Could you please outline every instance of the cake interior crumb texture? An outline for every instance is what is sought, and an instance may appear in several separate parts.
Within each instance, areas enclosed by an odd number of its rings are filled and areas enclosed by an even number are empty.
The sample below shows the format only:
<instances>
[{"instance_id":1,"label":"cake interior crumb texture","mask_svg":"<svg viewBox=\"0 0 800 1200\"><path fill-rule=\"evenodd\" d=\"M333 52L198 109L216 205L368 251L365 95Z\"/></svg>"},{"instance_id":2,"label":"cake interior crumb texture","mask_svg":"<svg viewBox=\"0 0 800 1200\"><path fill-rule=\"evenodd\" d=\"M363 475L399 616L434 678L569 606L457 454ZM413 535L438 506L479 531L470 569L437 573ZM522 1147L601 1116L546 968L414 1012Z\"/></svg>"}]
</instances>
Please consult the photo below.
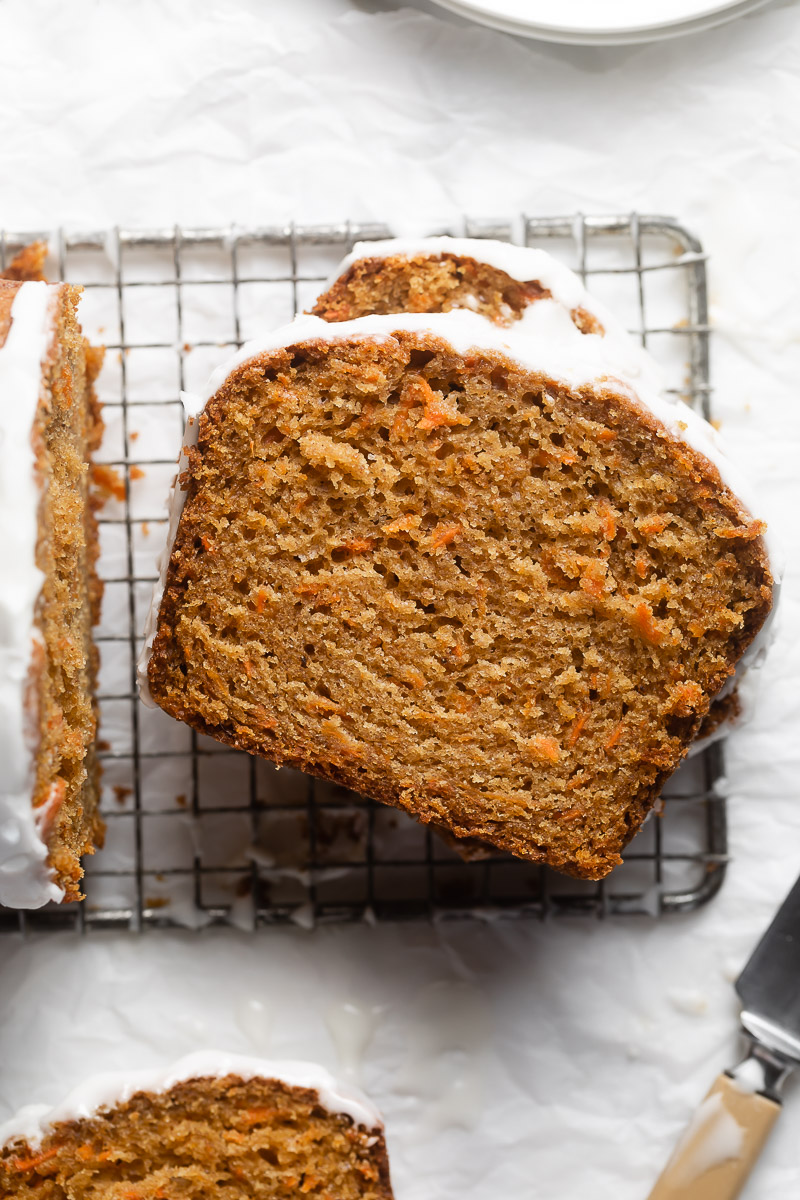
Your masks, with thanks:
<instances>
[{"instance_id":1,"label":"cake interior crumb texture","mask_svg":"<svg viewBox=\"0 0 800 1200\"><path fill-rule=\"evenodd\" d=\"M497 324L511 326L522 317L527 307L539 300L551 298L551 292L536 280L519 282L500 269L466 256L445 253L440 255L396 256L359 259L319 297L311 312L327 321L340 322L371 314L420 313L435 313L467 308L489 318ZM596 316L581 307L576 307L570 314L574 325L583 333L604 334L604 328Z\"/></svg>"},{"instance_id":2,"label":"cake interior crumb texture","mask_svg":"<svg viewBox=\"0 0 800 1200\"><path fill-rule=\"evenodd\" d=\"M210 1200L213 1196L238 1200L307 1197L311 1200L392 1200L388 1164L382 1131L355 1126L349 1116L324 1110L315 1092L260 1078L245 1081L232 1075L221 1079L200 1078L181 1082L162 1094L139 1092L128 1101L78 1120L56 1123L36 1147L17 1140L0 1150L0 1196L25 1200Z\"/></svg>"},{"instance_id":3,"label":"cake interior crumb texture","mask_svg":"<svg viewBox=\"0 0 800 1200\"><path fill-rule=\"evenodd\" d=\"M723 484L715 468L628 398L600 386L569 390L489 350L460 355L432 332L406 330L380 339L320 340L264 354L237 368L206 406L184 480L187 498L175 540L148 673L152 697L165 711L224 742L336 781L449 830L576 875L597 879L608 873L686 751L714 696L761 625L771 604L771 579L759 525Z\"/></svg>"},{"instance_id":4,"label":"cake interior crumb texture","mask_svg":"<svg viewBox=\"0 0 800 1200\"><path fill-rule=\"evenodd\" d=\"M99 616L101 588L95 569L99 546L88 462L100 439L103 428L92 384L102 362L102 352L87 345L75 315L81 289L67 285L59 285L52 349L43 367L43 382L33 439L38 474L43 482L36 561L45 578L34 618L44 641L33 660L34 712L32 726L38 733L33 806L47 805L47 818L41 830L55 884L64 889L66 901L80 899L81 857L102 843L103 824L98 812L99 776L95 753L97 719L94 696L98 660L90 629ZM0 346L4 343L11 322L11 311L19 283L0 281ZM0 396L0 405L14 403L14 396Z\"/></svg>"}]
</instances>

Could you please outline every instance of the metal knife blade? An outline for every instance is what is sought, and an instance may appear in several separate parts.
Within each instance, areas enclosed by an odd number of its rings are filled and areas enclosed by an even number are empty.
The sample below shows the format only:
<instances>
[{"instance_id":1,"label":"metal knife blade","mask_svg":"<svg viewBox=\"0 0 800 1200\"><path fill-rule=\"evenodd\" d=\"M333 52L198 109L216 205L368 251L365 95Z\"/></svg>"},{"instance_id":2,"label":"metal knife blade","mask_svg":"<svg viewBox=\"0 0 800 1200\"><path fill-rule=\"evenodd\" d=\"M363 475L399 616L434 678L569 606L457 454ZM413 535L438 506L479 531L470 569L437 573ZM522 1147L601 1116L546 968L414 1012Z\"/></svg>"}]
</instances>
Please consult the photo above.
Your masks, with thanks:
<instances>
[{"instance_id":1,"label":"metal knife blade","mask_svg":"<svg viewBox=\"0 0 800 1200\"><path fill-rule=\"evenodd\" d=\"M769 1049L800 1064L800 879L798 879L734 985L742 1001L741 1021L746 1031Z\"/></svg>"}]
</instances>

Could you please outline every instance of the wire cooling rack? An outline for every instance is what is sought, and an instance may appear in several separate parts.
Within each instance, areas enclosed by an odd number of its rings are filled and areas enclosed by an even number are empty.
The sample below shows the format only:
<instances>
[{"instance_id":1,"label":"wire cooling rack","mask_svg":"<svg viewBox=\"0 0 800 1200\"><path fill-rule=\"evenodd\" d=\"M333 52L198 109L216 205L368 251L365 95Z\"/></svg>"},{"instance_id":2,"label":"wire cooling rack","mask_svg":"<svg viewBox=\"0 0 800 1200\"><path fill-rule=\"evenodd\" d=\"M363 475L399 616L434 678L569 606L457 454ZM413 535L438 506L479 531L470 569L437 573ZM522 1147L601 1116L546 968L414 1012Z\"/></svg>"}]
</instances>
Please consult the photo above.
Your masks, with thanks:
<instances>
[{"instance_id":1,"label":"wire cooling rack","mask_svg":"<svg viewBox=\"0 0 800 1200\"><path fill-rule=\"evenodd\" d=\"M401 812L375 804L341 788L231 750L140 704L135 691L135 664L155 573L154 560L166 537L165 501L184 424L178 391L201 386L210 370L260 328L285 321L311 304L325 278L355 240L392 236L386 226L344 225L217 229L118 230L101 233L6 233L0 236L2 266L23 245L42 237L51 245L50 276L83 284L82 321L87 335L108 347L99 386L107 426L102 452L112 493L101 514L101 569L106 589L101 627L100 727L106 848L87 861L86 902L23 914L0 909L0 930L19 930L236 926L394 919L508 918L556 914L657 915L695 909L716 894L724 876L727 847L723 759L719 742L687 761L666 787L662 804L630 846L623 864L603 883L576 881L503 855L465 863L444 842ZM608 217L524 218L516 222L466 222L463 228L428 231L495 237L544 246L573 266L623 318L664 367L671 388L710 417L705 260L699 241L670 218L630 215Z\"/></svg>"}]
</instances>

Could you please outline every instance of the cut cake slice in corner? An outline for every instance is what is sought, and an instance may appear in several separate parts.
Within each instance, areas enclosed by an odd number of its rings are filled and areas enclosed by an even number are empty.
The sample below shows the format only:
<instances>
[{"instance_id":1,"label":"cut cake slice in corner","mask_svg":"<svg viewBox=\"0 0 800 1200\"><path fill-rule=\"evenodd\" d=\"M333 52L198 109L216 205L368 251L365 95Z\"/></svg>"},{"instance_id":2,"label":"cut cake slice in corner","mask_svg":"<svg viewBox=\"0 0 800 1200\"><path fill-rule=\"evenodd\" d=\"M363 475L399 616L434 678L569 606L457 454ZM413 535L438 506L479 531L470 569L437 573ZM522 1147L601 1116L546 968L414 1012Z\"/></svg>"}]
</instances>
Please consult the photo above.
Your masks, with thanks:
<instances>
[{"instance_id":1,"label":"cut cake slice in corner","mask_svg":"<svg viewBox=\"0 0 800 1200\"><path fill-rule=\"evenodd\" d=\"M575 875L600 879L615 865L691 742L714 697L760 628L771 605L772 581L762 522L755 520L710 427L682 404L645 394L609 374L596 339L570 333L561 344L537 342L466 311L434 315L374 316L336 325L307 317L248 347L216 373L195 419L173 506L170 541L140 669L146 695L167 712L223 742L344 784L448 830Z\"/></svg>"},{"instance_id":2,"label":"cut cake slice in corner","mask_svg":"<svg viewBox=\"0 0 800 1200\"><path fill-rule=\"evenodd\" d=\"M8 1200L69 1197L73 1200L159 1200L175 1197L197 1200L223 1194L228 1200L277 1199L299 1194L314 1200L393 1200L382 1120L373 1105L351 1085L340 1084L323 1068L306 1062L272 1062L205 1050L188 1056L166 1070L143 1070L98 1076L87 1081L56 1107L29 1106L0 1127L0 1194Z\"/></svg>"},{"instance_id":3,"label":"cut cake slice in corner","mask_svg":"<svg viewBox=\"0 0 800 1200\"><path fill-rule=\"evenodd\" d=\"M98 812L99 778L95 749L97 718L94 697L98 660L90 629L98 617L102 589L95 569L99 545L88 463L103 431L93 384L103 353L86 345L75 313L81 289L65 284L0 281L0 528L4 559L0 588L0 904L32 909L51 901L80 899L81 857L102 843L103 825Z\"/></svg>"}]
</instances>

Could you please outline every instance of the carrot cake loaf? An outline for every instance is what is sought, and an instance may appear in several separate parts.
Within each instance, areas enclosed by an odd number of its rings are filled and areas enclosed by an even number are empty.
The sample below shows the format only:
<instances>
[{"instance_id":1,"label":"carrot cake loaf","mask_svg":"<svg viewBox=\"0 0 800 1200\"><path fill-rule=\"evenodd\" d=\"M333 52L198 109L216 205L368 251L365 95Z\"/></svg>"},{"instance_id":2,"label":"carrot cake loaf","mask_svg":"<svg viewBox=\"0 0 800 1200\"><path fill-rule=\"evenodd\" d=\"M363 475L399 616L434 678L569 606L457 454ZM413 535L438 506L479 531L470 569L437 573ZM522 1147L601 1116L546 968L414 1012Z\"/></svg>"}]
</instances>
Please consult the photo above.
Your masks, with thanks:
<instances>
[{"instance_id":1,"label":"carrot cake loaf","mask_svg":"<svg viewBox=\"0 0 800 1200\"><path fill-rule=\"evenodd\" d=\"M81 289L63 284L0 281L0 545L4 557L0 574L0 904L35 909L48 901L80 899L81 857L101 842L102 824L97 812L98 783L94 749L96 721L93 693L97 662L90 632L99 610L100 588L95 572L97 534L89 483L89 459L100 438L101 424L92 385L103 355L86 345L75 314Z\"/></svg>"},{"instance_id":2,"label":"carrot cake loaf","mask_svg":"<svg viewBox=\"0 0 800 1200\"><path fill-rule=\"evenodd\" d=\"M86 1082L57 1107L29 1106L0 1127L0 1196L28 1200L201 1200L217 1195L244 1200L306 1196L313 1200L390 1200L392 1196L382 1122L374 1106L350 1085L344 1086L318 1065L300 1062L272 1062L213 1052L200 1052L184 1058L167 1070L143 1070L98 1076Z\"/></svg>"},{"instance_id":3,"label":"carrot cake loaf","mask_svg":"<svg viewBox=\"0 0 800 1200\"><path fill-rule=\"evenodd\" d=\"M578 876L600 879L613 867L692 741L715 696L759 630L770 608L773 583L763 531L710 426L684 405L637 387L610 372L601 338L582 335L570 324L555 338L540 339L463 310L434 314L377 315L335 324L308 316L246 347L215 374L192 412L172 509L170 536L140 666L143 695L177 718L224 742L341 783L465 838L473 838Z\"/></svg>"}]
</instances>

